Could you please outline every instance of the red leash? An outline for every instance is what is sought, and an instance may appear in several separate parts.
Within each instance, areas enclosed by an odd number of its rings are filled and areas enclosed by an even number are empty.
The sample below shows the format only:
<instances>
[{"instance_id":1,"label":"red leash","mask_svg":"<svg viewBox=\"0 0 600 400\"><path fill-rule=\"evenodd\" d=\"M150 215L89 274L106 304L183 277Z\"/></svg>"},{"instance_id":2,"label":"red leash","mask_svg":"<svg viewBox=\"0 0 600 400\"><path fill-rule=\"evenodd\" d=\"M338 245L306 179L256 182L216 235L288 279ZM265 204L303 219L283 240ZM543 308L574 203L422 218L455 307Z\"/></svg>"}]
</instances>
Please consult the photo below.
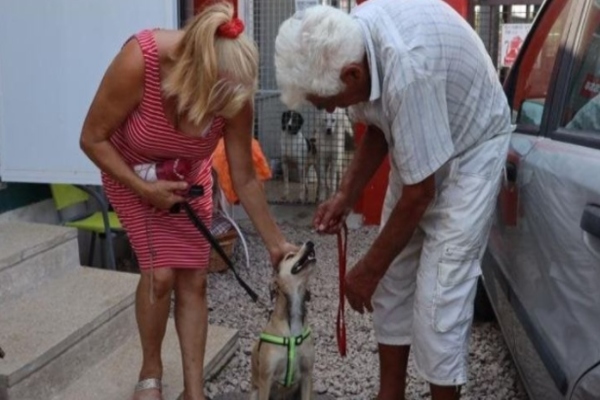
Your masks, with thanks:
<instances>
[{"instance_id":1,"label":"red leash","mask_svg":"<svg viewBox=\"0 0 600 400\"><path fill-rule=\"evenodd\" d=\"M337 233L339 265L339 302L336 329L338 349L342 357L345 357L346 353L346 337L345 314L345 285L346 265L347 243L347 239L348 233L346 224L344 223L340 232Z\"/></svg>"}]
</instances>

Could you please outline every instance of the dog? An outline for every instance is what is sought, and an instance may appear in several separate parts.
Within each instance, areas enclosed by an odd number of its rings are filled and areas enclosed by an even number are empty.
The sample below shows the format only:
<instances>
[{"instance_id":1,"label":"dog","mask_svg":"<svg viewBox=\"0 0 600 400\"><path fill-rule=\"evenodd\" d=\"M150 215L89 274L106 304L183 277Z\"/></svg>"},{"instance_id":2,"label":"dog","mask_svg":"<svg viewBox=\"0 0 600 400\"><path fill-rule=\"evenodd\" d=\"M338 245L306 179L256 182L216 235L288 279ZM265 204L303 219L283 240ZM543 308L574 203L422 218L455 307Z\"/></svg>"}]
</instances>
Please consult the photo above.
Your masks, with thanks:
<instances>
[{"instance_id":1,"label":"dog","mask_svg":"<svg viewBox=\"0 0 600 400\"><path fill-rule=\"evenodd\" d=\"M355 148L354 145L354 133L352 124L345 112L341 109L336 109L332 114L323 110L319 116L317 125L318 153L318 160L317 160L320 178L318 191L319 195L319 202L327 198L338 189L342 176L353 156Z\"/></svg>"},{"instance_id":2,"label":"dog","mask_svg":"<svg viewBox=\"0 0 600 400\"><path fill-rule=\"evenodd\" d=\"M315 269L316 260L313 242L306 242L298 252L288 254L279 264L274 282L276 290L274 308L268 322L252 350L251 363L252 372L251 377L252 392L250 400L281 400L285 399L302 400L310 400L313 395L313 385L312 374L315 356L314 345L307 319L306 303L309 295L308 286L309 280Z\"/></svg>"},{"instance_id":3,"label":"dog","mask_svg":"<svg viewBox=\"0 0 600 400\"><path fill-rule=\"evenodd\" d=\"M305 202L308 197L308 173L312 165L317 175L317 188L319 180L319 172L317 166L317 154L316 139L312 138L308 139L302 134L301 129L304 123L304 119L300 113L288 110L282 113L281 127L282 131L281 150L281 161L284 183L284 199L289 199L289 169L293 166L297 167L302 187L300 195L300 201Z\"/></svg>"}]
</instances>

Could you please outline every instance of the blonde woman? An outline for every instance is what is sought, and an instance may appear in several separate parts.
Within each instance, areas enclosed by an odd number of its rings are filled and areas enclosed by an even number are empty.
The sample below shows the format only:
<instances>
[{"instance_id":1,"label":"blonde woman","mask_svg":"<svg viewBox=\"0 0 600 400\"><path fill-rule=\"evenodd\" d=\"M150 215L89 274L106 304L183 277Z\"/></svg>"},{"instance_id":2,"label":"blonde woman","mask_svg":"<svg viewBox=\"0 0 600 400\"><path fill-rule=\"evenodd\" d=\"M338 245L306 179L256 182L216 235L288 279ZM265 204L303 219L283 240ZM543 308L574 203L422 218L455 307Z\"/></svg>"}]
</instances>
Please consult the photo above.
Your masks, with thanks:
<instances>
[{"instance_id":1,"label":"blonde woman","mask_svg":"<svg viewBox=\"0 0 600 400\"><path fill-rule=\"evenodd\" d=\"M197 214L209 225L212 211L211 155L220 138L224 139L234 187L242 204L262 238L274 264L295 247L287 242L270 214L261 185L255 177L251 155L253 116L253 98L256 88L258 65L258 53L255 44L243 34L243 23L233 16L233 7L226 2L207 7L181 31L144 30L128 40L107 70L89 110L81 133L81 148L101 170L105 191L127 232L140 264L141 274L136 297L136 314L143 351L143 361L133 399L161 399L161 346L169 313L171 293L175 292L175 321L183 359L185 400L203 400L203 367L207 328L206 278L210 249L209 245L183 213L173 214L167 211L181 200L188 183L165 181L147 182L138 177L131 166L175 159L193 160L188 182L205 187L205 195L189 201Z\"/></svg>"}]
</instances>

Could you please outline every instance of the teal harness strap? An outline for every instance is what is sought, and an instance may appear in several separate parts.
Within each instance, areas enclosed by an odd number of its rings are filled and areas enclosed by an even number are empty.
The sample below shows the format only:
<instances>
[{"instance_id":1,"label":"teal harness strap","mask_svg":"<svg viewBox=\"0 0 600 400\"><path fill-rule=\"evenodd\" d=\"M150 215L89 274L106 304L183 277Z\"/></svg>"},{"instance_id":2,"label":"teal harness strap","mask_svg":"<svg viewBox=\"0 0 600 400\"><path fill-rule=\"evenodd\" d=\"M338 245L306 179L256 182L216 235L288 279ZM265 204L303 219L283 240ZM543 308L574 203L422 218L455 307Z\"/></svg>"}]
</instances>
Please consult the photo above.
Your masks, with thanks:
<instances>
[{"instance_id":1,"label":"teal harness strap","mask_svg":"<svg viewBox=\"0 0 600 400\"><path fill-rule=\"evenodd\" d=\"M265 333L260 333L260 342L264 342L287 347L287 355L286 372L283 384L286 388L293 384L294 371L293 368L296 357L296 348L302 344L311 334L311 330L307 326L302 334L294 337L282 337Z\"/></svg>"}]
</instances>

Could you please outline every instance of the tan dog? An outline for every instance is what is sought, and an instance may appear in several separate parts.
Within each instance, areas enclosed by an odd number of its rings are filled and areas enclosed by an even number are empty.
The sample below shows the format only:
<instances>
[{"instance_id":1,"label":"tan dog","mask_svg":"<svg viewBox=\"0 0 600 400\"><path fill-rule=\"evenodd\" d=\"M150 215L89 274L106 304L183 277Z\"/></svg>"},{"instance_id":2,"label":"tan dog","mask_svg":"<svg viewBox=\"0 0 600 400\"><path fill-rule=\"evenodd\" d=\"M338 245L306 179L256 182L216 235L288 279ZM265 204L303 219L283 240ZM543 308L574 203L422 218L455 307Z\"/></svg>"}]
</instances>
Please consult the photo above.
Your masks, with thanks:
<instances>
[{"instance_id":1,"label":"tan dog","mask_svg":"<svg viewBox=\"0 0 600 400\"><path fill-rule=\"evenodd\" d=\"M297 254L290 253L280 262L275 282L277 291L274 309L268 322L253 349L252 356L252 387L251 400L274 400L287 399L310 400L313 395L312 373L314 362L314 346L306 318L306 308L308 280L312 274L316 261L313 242L306 242Z\"/></svg>"}]
</instances>

